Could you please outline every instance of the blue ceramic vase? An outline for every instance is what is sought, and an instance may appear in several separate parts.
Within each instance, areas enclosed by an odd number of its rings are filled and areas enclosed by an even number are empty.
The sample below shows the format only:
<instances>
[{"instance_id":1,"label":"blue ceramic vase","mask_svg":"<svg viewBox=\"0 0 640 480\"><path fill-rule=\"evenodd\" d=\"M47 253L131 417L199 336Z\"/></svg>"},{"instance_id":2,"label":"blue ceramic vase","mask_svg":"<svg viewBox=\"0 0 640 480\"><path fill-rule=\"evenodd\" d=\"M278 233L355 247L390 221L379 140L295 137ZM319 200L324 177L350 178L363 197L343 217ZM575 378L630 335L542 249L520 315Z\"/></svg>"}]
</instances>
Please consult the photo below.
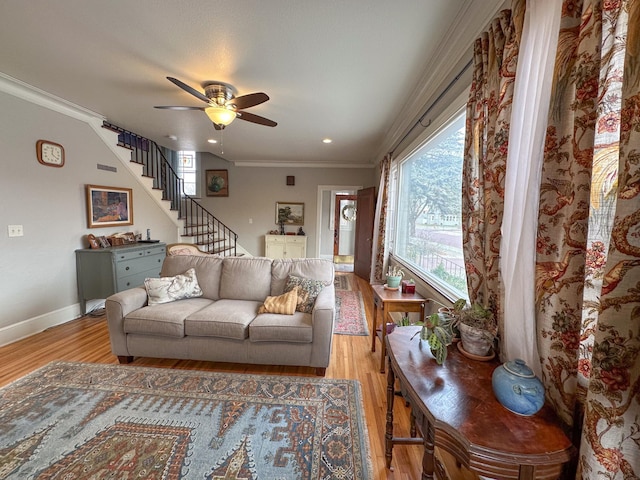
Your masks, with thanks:
<instances>
[{"instance_id":1,"label":"blue ceramic vase","mask_svg":"<svg viewBox=\"0 0 640 480\"><path fill-rule=\"evenodd\" d=\"M492 385L495 396L504 407L513 412L525 416L529 416L534 414L540 410L544 404L545 398L545 391L542 383L535 375L522 359L515 359L517 360L507 362L495 369L492 376Z\"/></svg>"}]
</instances>

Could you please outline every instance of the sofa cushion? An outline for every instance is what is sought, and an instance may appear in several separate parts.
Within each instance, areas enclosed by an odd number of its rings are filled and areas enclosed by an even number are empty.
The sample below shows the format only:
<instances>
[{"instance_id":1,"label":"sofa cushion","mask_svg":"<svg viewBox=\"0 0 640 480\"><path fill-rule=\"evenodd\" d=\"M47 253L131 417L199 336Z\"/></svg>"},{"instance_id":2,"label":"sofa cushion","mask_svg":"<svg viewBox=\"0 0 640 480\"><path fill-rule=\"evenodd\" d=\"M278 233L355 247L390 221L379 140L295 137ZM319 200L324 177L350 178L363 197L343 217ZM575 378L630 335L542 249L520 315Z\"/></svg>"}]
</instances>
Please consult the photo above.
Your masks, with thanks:
<instances>
[{"instance_id":1,"label":"sofa cushion","mask_svg":"<svg viewBox=\"0 0 640 480\"><path fill-rule=\"evenodd\" d=\"M258 314L269 313L288 315L293 315L296 310L297 303L298 303L299 288L297 286L290 291L278 296L270 296L265 299L264 304L259 307Z\"/></svg>"},{"instance_id":2,"label":"sofa cushion","mask_svg":"<svg viewBox=\"0 0 640 480\"><path fill-rule=\"evenodd\" d=\"M180 274L172 277L146 278L144 282L145 288L147 292L149 305L167 303L182 299L202 296L202 291L199 285L194 268L190 268L184 274Z\"/></svg>"},{"instance_id":3,"label":"sofa cushion","mask_svg":"<svg viewBox=\"0 0 640 480\"><path fill-rule=\"evenodd\" d=\"M263 302L266 297L270 295L271 287L271 259L256 257L225 257L222 262L222 270L220 278L220 286L219 297L222 299L231 299L255 301Z\"/></svg>"},{"instance_id":4,"label":"sofa cushion","mask_svg":"<svg viewBox=\"0 0 640 480\"><path fill-rule=\"evenodd\" d=\"M147 306L136 310L128 314L124 320L124 332L128 334L130 333L176 337L180 338L185 336L184 320L189 315L210 305L213 301L208 299L200 298L193 298L176 301L171 303Z\"/></svg>"},{"instance_id":5,"label":"sofa cushion","mask_svg":"<svg viewBox=\"0 0 640 480\"><path fill-rule=\"evenodd\" d=\"M186 318L184 323L186 336L200 336L221 337L242 340L246 339L249 335L248 326L255 317L261 302L236 300L221 299L205 308L191 314Z\"/></svg>"},{"instance_id":6,"label":"sofa cushion","mask_svg":"<svg viewBox=\"0 0 640 480\"><path fill-rule=\"evenodd\" d=\"M266 342L270 341L279 342L306 343L311 343L313 339L312 318L310 314L300 312L296 312L292 315L283 315L268 313L258 315L249 326L249 339L253 342Z\"/></svg>"},{"instance_id":7,"label":"sofa cushion","mask_svg":"<svg viewBox=\"0 0 640 480\"><path fill-rule=\"evenodd\" d=\"M290 274L288 280L285 286L285 292L288 292L299 286L298 293L298 300L296 308L296 311L307 313L312 313L316 298L320 292L326 285L323 281L298 277Z\"/></svg>"},{"instance_id":8,"label":"sofa cushion","mask_svg":"<svg viewBox=\"0 0 640 480\"><path fill-rule=\"evenodd\" d=\"M190 268L194 268L197 276L199 285L203 293L203 297L208 299L217 300L220 298L219 294L220 276L222 268L222 258L210 255L197 256L189 255L166 256L160 274L162 276L173 276L184 272Z\"/></svg>"}]
</instances>

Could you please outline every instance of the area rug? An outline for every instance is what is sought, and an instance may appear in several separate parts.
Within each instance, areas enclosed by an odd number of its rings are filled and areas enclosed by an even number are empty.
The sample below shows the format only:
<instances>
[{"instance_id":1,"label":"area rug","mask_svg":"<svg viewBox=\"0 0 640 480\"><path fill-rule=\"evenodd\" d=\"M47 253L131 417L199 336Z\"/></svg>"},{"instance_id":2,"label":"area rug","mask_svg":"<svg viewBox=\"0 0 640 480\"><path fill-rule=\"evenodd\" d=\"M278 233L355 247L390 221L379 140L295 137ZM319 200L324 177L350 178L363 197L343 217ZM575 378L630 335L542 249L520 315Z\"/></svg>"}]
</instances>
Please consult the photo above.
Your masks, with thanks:
<instances>
[{"instance_id":1,"label":"area rug","mask_svg":"<svg viewBox=\"0 0 640 480\"><path fill-rule=\"evenodd\" d=\"M363 301L361 293L357 291L335 289L336 307L336 319L334 329L334 334L355 335L365 336L369 334L368 329Z\"/></svg>"},{"instance_id":2,"label":"area rug","mask_svg":"<svg viewBox=\"0 0 640 480\"><path fill-rule=\"evenodd\" d=\"M128 366L54 362L0 390L0 479L83 479L96 478L133 479L373 479L360 386L357 381L302 377L202 372Z\"/></svg>"},{"instance_id":3,"label":"area rug","mask_svg":"<svg viewBox=\"0 0 640 480\"><path fill-rule=\"evenodd\" d=\"M334 279L334 283L335 289L346 290L351 290L351 287L348 275L335 275Z\"/></svg>"}]
</instances>

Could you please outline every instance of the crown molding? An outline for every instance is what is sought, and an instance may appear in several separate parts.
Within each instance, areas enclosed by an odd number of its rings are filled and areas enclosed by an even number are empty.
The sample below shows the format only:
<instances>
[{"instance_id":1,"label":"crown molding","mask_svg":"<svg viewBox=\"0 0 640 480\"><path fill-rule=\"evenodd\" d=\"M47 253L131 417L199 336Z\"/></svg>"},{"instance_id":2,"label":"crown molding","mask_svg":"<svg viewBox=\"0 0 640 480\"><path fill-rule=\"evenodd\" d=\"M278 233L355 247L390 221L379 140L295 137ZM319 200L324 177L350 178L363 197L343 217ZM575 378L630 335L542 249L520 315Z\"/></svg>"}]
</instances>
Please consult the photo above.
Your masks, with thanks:
<instances>
[{"instance_id":1,"label":"crown molding","mask_svg":"<svg viewBox=\"0 0 640 480\"><path fill-rule=\"evenodd\" d=\"M306 163L306 164L291 162L262 162L240 161L232 162L236 167L253 167L276 168L323 168L346 169L370 169L375 167L375 165L367 163L368 164L348 164L326 163Z\"/></svg>"},{"instance_id":2,"label":"crown molding","mask_svg":"<svg viewBox=\"0 0 640 480\"><path fill-rule=\"evenodd\" d=\"M84 107L80 106L56 96L24 82L1 72L0 73L0 91L32 103L68 116L88 123L92 123L98 121L102 124L106 117Z\"/></svg>"}]
</instances>

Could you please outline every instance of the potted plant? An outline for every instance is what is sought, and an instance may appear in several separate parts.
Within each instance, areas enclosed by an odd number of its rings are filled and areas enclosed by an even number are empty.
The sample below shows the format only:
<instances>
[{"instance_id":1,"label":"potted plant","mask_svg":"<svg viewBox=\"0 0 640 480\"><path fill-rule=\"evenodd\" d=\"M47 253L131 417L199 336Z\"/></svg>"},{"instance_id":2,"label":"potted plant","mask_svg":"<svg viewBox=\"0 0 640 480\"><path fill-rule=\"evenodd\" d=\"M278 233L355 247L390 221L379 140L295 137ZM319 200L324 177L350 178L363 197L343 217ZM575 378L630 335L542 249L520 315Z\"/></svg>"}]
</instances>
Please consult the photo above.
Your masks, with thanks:
<instances>
[{"instance_id":1,"label":"potted plant","mask_svg":"<svg viewBox=\"0 0 640 480\"><path fill-rule=\"evenodd\" d=\"M446 359L447 355L447 348L452 342L454 335L453 325L455 321L454 317L441 312L438 312L431 315L427 318L420 333L420 338L428 342L432 355L435 357L437 364L442 365Z\"/></svg>"},{"instance_id":2,"label":"potted plant","mask_svg":"<svg viewBox=\"0 0 640 480\"><path fill-rule=\"evenodd\" d=\"M386 284L388 288L399 288L401 280L404 275L404 271L400 267L394 266L388 268L388 270L386 278L387 282Z\"/></svg>"},{"instance_id":3,"label":"potted plant","mask_svg":"<svg viewBox=\"0 0 640 480\"><path fill-rule=\"evenodd\" d=\"M460 332L462 345L463 350L469 354L482 357L486 357L490 352L495 338L497 334L497 322L492 310L476 303L469 306L467 305L456 313L457 319L457 325Z\"/></svg>"}]
</instances>

